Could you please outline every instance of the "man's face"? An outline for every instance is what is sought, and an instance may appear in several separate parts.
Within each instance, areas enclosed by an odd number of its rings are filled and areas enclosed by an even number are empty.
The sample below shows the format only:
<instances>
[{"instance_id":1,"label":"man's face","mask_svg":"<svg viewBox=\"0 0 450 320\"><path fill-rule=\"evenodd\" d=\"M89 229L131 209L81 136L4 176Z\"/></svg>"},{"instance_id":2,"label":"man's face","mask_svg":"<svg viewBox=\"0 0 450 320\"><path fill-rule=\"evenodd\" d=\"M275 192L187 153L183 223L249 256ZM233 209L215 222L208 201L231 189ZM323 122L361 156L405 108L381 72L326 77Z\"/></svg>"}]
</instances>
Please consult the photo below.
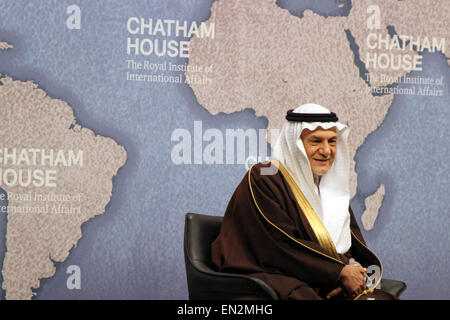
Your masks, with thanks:
<instances>
[{"instance_id":1,"label":"man's face","mask_svg":"<svg viewBox=\"0 0 450 320\"><path fill-rule=\"evenodd\" d=\"M319 127L316 130L312 131L304 129L300 137L303 142L310 164L312 171L314 177L318 177L327 173L334 161L336 152L336 146L337 140L336 127L325 130Z\"/></svg>"}]
</instances>

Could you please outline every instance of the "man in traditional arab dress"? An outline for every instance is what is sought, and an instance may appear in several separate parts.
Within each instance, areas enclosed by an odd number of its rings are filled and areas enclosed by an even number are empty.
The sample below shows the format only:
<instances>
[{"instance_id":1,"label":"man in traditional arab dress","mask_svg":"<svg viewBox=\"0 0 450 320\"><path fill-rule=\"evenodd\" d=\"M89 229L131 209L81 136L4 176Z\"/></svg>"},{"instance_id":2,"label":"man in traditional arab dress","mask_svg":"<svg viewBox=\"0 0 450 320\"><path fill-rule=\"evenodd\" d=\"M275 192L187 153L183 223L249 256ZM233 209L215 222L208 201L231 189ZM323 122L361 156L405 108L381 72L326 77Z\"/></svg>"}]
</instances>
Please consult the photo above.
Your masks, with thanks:
<instances>
[{"instance_id":1,"label":"man in traditional arab dress","mask_svg":"<svg viewBox=\"0 0 450 320\"><path fill-rule=\"evenodd\" d=\"M350 207L349 181L350 159L348 143L349 128L338 121L337 115L317 104L305 104L287 113L284 125L273 151L272 161L253 165L236 189L227 207L219 236L211 245L212 263L219 271L226 272L244 273L262 279L276 290L281 299L336 299L340 298L355 299L385 299L394 298L389 294L376 288L381 280L382 268L380 260L367 247ZM379 271L376 280L371 277L369 286L366 273L368 268Z\"/></svg>"}]
</instances>

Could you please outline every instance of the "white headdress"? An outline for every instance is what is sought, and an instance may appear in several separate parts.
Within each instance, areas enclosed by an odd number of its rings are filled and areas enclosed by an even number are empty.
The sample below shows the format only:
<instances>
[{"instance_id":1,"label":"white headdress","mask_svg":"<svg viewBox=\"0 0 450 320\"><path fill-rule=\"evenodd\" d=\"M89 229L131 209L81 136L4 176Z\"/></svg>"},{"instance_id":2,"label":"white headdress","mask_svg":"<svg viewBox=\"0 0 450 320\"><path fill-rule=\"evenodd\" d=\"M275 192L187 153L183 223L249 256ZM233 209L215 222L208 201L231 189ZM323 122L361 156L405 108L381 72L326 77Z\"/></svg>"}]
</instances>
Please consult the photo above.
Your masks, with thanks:
<instances>
[{"instance_id":1,"label":"white headdress","mask_svg":"<svg viewBox=\"0 0 450 320\"><path fill-rule=\"evenodd\" d=\"M349 205L350 198L349 191L349 181L350 159L348 143L349 128L344 124L337 122L305 122L293 121L286 121L276 143L271 157L282 162L300 188L329 233L338 253L342 254L348 251L351 245ZM315 184L310 164L300 135L305 128L311 131L316 130L319 126L326 130L336 126L337 140L335 160L327 173L321 176L320 185L320 196L315 190ZM294 118L296 114L330 114L329 110L317 104L305 104L289 112ZM316 118L320 119L320 115Z\"/></svg>"}]
</instances>

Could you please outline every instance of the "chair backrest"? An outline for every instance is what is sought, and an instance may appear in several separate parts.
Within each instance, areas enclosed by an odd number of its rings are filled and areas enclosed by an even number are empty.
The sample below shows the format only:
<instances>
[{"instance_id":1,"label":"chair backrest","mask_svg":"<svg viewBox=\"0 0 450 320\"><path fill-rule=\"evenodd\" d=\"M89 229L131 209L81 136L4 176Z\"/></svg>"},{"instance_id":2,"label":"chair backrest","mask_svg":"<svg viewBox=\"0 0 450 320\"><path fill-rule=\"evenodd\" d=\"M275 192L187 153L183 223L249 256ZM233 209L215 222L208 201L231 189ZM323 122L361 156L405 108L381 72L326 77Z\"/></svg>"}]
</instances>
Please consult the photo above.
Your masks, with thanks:
<instances>
[{"instance_id":1,"label":"chair backrest","mask_svg":"<svg viewBox=\"0 0 450 320\"><path fill-rule=\"evenodd\" d=\"M191 261L201 262L207 266L210 266L211 256L210 245L216 238L220 232L222 217L202 215L200 214L189 213L186 215L185 226L185 249L187 254Z\"/></svg>"},{"instance_id":2,"label":"chair backrest","mask_svg":"<svg viewBox=\"0 0 450 320\"><path fill-rule=\"evenodd\" d=\"M217 272L212 268L210 246L220 232L222 217L188 213L185 219L184 250L187 277L189 294L189 299L243 299L250 298L273 299L278 299L276 292L263 281L246 275Z\"/></svg>"}]
</instances>

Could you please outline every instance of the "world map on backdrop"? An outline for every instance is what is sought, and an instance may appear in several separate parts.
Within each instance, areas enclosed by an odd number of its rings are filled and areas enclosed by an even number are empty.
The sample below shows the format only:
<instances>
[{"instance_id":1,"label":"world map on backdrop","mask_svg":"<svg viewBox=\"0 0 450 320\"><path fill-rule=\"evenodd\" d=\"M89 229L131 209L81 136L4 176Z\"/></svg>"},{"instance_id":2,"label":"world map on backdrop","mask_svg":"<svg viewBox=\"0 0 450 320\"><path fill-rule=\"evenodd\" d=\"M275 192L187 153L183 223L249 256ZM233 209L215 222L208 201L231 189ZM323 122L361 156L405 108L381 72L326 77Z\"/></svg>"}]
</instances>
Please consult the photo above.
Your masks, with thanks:
<instances>
[{"instance_id":1,"label":"world map on backdrop","mask_svg":"<svg viewBox=\"0 0 450 320\"><path fill-rule=\"evenodd\" d=\"M1 299L186 299L187 293L183 253L184 213L191 212L222 216L232 192L252 163L267 160L287 110L311 101L329 107L351 128L351 205L368 243L384 264L383 277L402 280L409 284L403 298L450 298L450 288L439 284L450 281L446 266L450 260L448 231L449 144L445 141L449 115L450 10L444 1L296 1L254 0L182 1L132 1L40 1L1 1L0 28L0 233Z\"/></svg>"}]
</instances>

